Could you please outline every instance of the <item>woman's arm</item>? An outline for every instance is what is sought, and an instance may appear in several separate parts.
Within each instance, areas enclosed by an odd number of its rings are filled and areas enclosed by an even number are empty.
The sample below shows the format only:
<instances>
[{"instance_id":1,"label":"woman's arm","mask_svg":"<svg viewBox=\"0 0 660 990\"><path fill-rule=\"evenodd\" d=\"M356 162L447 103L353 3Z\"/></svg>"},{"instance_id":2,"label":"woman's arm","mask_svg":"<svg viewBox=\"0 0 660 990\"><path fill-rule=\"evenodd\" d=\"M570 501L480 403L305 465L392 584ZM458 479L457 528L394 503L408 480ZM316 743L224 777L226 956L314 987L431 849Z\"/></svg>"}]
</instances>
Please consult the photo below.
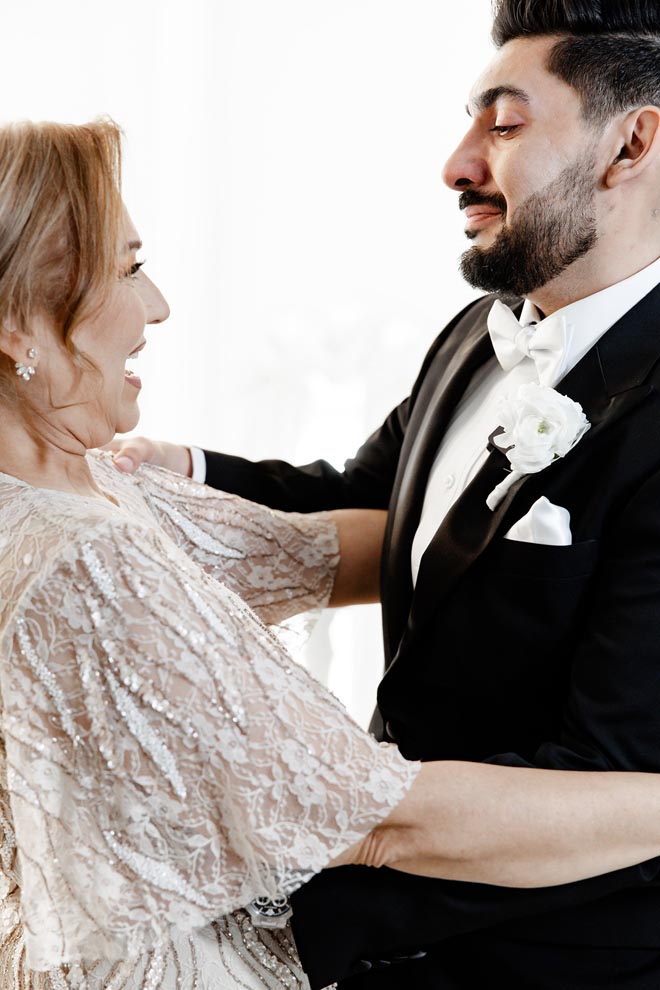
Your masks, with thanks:
<instances>
[{"instance_id":1,"label":"woman's arm","mask_svg":"<svg viewBox=\"0 0 660 990\"><path fill-rule=\"evenodd\" d=\"M387 515L384 510L358 509L334 510L329 513L337 527L340 550L340 558L332 593L329 603L330 607L376 602L380 601L380 562Z\"/></svg>"},{"instance_id":2,"label":"woman's arm","mask_svg":"<svg viewBox=\"0 0 660 990\"><path fill-rule=\"evenodd\" d=\"M545 887L571 882L643 862L660 855L660 776L651 773L561 771L450 761L424 764L409 793L385 821L332 865L386 866L418 875L515 887Z\"/></svg>"},{"instance_id":3,"label":"woman's arm","mask_svg":"<svg viewBox=\"0 0 660 990\"><path fill-rule=\"evenodd\" d=\"M283 512L183 479L179 475L145 464L134 478L154 516L177 545L210 575L229 587L253 608L267 624L274 624L310 609L378 601L380 558L387 513L381 510L348 509L316 513ZM109 465L108 485L112 483L116 468Z\"/></svg>"},{"instance_id":4,"label":"woman's arm","mask_svg":"<svg viewBox=\"0 0 660 990\"><path fill-rule=\"evenodd\" d=\"M87 518L82 515L57 525L49 551L52 566L36 568L2 633L10 661L0 666L3 713L2 749L10 772L0 788L0 803L11 804L12 832L21 860L20 896L29 968L48 970L73 958L124 959L127 931L140 951L175 929L196 929L258 897L289 892L384 820L410 786L420 767L403 759L394 747L380 746L354 724L340 704L288 655L281 643L226 586L209 578L157 528L121 514Z\"/></svg>"}]
</instances>

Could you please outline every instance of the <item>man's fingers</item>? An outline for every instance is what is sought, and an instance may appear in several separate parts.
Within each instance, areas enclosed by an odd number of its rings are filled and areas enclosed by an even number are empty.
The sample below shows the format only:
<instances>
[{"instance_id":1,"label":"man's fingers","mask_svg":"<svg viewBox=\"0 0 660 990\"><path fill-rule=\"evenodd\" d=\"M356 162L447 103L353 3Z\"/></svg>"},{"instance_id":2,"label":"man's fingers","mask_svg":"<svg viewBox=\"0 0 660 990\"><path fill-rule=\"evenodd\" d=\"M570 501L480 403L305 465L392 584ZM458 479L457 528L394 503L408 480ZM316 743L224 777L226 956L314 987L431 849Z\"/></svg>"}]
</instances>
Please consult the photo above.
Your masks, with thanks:
<instances>
[{"instance_id":1,"label":"man's fingers","mask_svg":"<svg viewBox=\"0 0 660 990\"><path fill-rule=\"evenodd\" d=\"M123 472L133 474L144 461L156 464L161 463L157 451L157 444L145 437L134 437L127 439L115 439L102 448L113 453L113 460L116 467Z\"/></svg>"},{"instance_id":2,"label":"man's fingers","mask_svg":"<svg viewBox=\"0 0 660 990\"><path fill-rule=\"evenodd\" d=\"M132 457L128 456L126 452L122 452L115 455L113 459L115 466L123 472L131 474L135 472L136 468L135 460Z\"/></svg>"},{"instance_id":3,"label":"man's fingers","mask_svg":"<svg viewBox=\"0 0 660 990\"><path fill-rule=\"evenodd\" d=\"M102 449L112 452L114 464L122 472L132 474L145 462L170 470L189 477L192 473L192 462L189 448L183 445L174 444L164 441L154 441L146 437L132 437L130 438L116 438L104 446Z\"/></svg>"},{"instance_id":4,"label":"man's fingers","mask_svg":"<svg viewBox=\"0 0 660 990\"><path fill-rule=\"evenodd\" d=\"M104 445L99 449L112 452L117 451L128 441L120 438L116 438Z\"/></svg>"}]
</instances>

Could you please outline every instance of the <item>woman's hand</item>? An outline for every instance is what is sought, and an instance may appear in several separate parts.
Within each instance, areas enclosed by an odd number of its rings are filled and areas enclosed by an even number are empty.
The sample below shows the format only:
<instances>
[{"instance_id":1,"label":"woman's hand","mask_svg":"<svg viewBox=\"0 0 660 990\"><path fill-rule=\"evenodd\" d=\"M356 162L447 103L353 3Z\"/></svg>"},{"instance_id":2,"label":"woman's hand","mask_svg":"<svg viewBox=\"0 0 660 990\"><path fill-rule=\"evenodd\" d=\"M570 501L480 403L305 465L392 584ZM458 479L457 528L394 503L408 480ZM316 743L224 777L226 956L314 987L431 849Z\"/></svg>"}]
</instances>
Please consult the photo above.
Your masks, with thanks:
<instances>
[{"instance_id":1,"label":"woman's hand","mask_svg":"<svg viewBox=\"0 0 660 990\"><path fill-rule=\"evenodd\" d=\"M188 447L163 441L157 441L144 437L116 438L101 449L113 452L113 460L118 469L124 473L133 474L144 461L159 466L188 477L192 476L192 461L190 451Z\"/></svg>"}]
</instances>

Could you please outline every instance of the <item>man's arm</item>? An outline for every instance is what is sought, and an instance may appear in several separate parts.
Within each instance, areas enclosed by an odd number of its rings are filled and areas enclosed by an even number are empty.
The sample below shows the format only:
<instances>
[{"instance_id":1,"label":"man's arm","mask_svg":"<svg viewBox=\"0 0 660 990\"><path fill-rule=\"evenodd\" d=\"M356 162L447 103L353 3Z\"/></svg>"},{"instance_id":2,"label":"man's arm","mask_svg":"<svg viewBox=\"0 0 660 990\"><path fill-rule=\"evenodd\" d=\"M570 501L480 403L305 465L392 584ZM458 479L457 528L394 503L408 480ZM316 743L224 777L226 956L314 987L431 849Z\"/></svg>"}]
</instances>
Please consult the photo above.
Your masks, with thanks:
<instances>
[{"instance_id":1,"label":"man's arm","mask_svg":"<svg viewBox=\"0 0 660 990\"><path fill-rule=\"evenodd\" d=\"M641 866L635 866L569 884L535 889L519 889L459 881L427 879L385 868L379 869L349 866L324 871L294 893L292 926L301 960L313 990L318 990L368 969L362 962L414 959L417 953L453 936L521 919L557 912L639 887L641 882L653 880L660 869L660 859L654 859ZM413 971L405 972L414 979Z\"/></svg>"},{"instance_id":2,"label":"man's arm","mask_svg":"<svg viewBox=\"0 0 660 990\"><path fill-rule=\"evenodd\" d=\"M407 423L410 399L406 399L392 411L381 426L364 443L353 458L346 461L343 472L322 459L303 466L294 466L282 460L264 460L254 463L242 457L205 451L207 467L206 483L213 487L232 492L250 500L286 511L312 512L327 509L352 508L387 509Z\"/></svg>"},{"instance_id":3,"label":"man's arm","mask_svg":"<svg viewBox=\"0 0 660 990\"><path fill-rule=\"evenodd\" d=\"M471 308L482 300L472 301L455 316L436 339L426 355L409 397L397 406L340 471L324 460L318 460L306 465L296 466L281 460L271 459L254 462L235 455L205 451L206 475L202 480L212 487L235 494L275 509L305 512L344 508L363 508L384 509L388 506L409 416L427 372L441 346ZM116 439L105 448L113 451L118 469L132 474L144 460L188 476L192 475L193 466L190 447L131 436L125 439Z\"/></svg>"},{"instance_id":4,"label":"man's arm","mask_svg":"<svg viewBox=\"0 0 660 990\"><path fill-rule=\"evenodd\" d=\"M530 761L515 753L493 755L486 763L563 770L640 770L660 773L660 472L648 479L623 508L604 540L601 559L579 640L570 665L572 675L562 723L556 737L545 741ZM565 913L613 893L622 899L621 914L627 913L625 890L635 891L659 879L660 860L654 859L640 865L562 886L523 890L444 880L418 880L389 871L349 867L319 876L295 895L294 931L304 964L311 968L313 987L350 976L360 958L379 958L417 946L429 946L452 936L514 921L523 925L535 915L548 915L548 925ZM333 939L322 941L322 913L330 902L334 905ZM648 914L649 902L640 944L659 923L655 912ZM526 814L522 802L518 814Z\"/></svg>"},{"instance_id":5,"label":"man's arm","mask_svg":"<svg viewBox=\"0 0 660 990\"><path fill-rule=\"evenodd\" d=\"M205 460L205 483L214 488L242 496L250 501L284 511L311 512L346 508L387 509L407 423L410 397L392 411L381 426L364 443L353 458L347 461L342 472L323 459L298 467L282 460L270 459L254 462L240 456L204 450L201 454ZM143 437L131 437L124 439L115 439L103 448L112 452L116 466L124 472L132 474L144 462L199 480L193 472L194 458L191 447Z\"/></svg>"}]
</instances>

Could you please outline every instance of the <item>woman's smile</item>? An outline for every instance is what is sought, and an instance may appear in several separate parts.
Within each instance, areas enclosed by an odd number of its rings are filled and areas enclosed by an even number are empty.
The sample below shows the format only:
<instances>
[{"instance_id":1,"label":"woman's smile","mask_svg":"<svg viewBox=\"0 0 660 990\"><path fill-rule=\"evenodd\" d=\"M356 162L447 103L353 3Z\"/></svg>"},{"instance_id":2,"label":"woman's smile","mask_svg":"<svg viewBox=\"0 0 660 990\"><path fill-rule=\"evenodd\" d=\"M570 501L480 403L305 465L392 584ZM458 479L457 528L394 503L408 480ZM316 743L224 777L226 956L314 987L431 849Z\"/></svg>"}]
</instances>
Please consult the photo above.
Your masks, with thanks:
<instances>
[{"instance_id":1,"label":"woman's smile","mask_svg":"<svg viewBox=\"0 0 660 990\"><path fill-rule=\"evenodd\" d=\"M135 388L139 390L142 386L142 382L139 376L135 375L130 369L125 369L125 381L129 384Z\"/></svg>"},{"instance_id":2,"label":"woman's smile","mask_svg":"<svg viewBox=\"0 0 660 990\"><path fill-rule=\"evenodd\" d=\"M141 378L134 373L132 369L126 367L124 374L126 382L139 391L142 386ZM143 337L139 344L128 356L127 360L136 360L146 345L146 341Z\"/></svg>"}]
</instances>

